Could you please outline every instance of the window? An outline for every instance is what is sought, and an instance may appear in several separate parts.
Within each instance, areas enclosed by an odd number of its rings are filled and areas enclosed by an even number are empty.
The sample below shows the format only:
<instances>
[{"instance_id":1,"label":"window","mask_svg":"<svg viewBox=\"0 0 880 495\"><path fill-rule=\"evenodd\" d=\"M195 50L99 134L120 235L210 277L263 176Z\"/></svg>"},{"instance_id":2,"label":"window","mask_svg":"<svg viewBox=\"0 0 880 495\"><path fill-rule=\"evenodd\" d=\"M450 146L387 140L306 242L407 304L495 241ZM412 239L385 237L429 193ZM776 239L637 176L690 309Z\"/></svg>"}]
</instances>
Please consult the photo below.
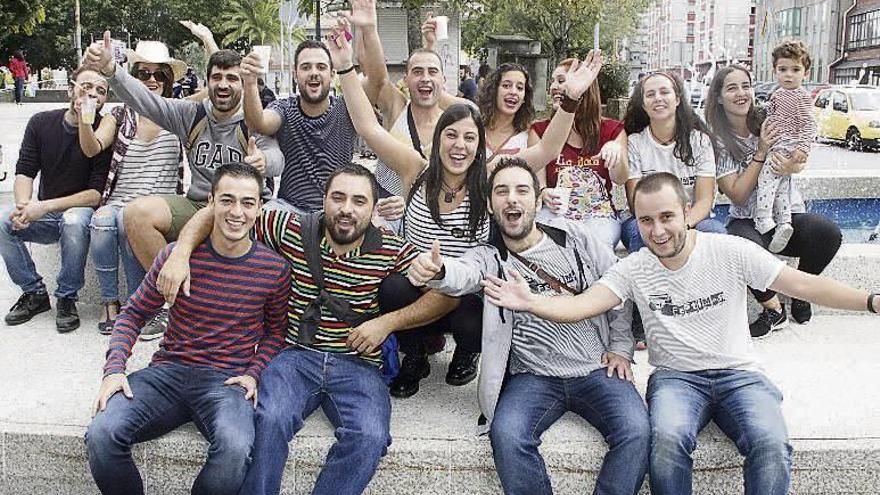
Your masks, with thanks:
<instances>
[{"instance_id":1,"label":"window","mask_svg":"<svg viewBox=\"0 0 880 495\"><path fill-rule=\"evenodd\" d=\"M878 10L867 12L849 17L849 26L847 40L848 49L880 46L880 8Z\"/></svg>"},{"instance_id":2,"label":"window","mask_svg":"<svg viewBox=\"0 0 880 495\"><path fill-rule=\"evenodd\" d=\"M834 92L832 98L832 104L833 110L843 112L848 112L848 106L844 94L840 92Z\"/></svg>"},{"instance_id":3,"label":"window","mask_svg":"<svg viewBox=\"0 0 880 495\"><path fill-rule=\"evenodd\" d=\"M776 13L776 31L778 37L782 37L797 36L801 35L801 8L790 8Z\"/></svg>"},{"instance_id":4,"label":"window","mask_svg":"<svg viewBox=\"0 0 880 495\"><path fill-rule=\"evenodd\" d=\"M826 108L828 101L829 97L829 93L825 92L821 92L817 97L815 101L814 105L819 108Z\"/></svg>"}]
</instances>

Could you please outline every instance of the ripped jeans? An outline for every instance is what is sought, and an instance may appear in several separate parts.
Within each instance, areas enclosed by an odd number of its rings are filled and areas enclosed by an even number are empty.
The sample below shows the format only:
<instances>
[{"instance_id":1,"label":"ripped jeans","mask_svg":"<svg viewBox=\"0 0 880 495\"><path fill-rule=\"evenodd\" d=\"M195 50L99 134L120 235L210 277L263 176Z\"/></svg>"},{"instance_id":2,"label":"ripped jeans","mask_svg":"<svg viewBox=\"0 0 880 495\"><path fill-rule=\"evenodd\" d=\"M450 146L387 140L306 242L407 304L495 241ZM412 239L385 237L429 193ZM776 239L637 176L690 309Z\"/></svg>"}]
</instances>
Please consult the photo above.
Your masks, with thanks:
<instances>
[{"instance_id":1,"label":"ripped jeans","mask_svg":"<svg viewBox=\"0 0 880 495\"><path fill-rule=\"evenodd\" d=\"M100 287L101 299L103 303L118 301L124 303L137 288L145 276L145 272L130 248L123 224L123 207L106 205L98 209L92 216L90 225L91 237L91 255L96 271ZM119 299L118 276L119 260L121 256L126 282L126 291L123 298Z\"/></svg>"},{"instance_id":2,"label":"ripped jeans","mask_svg":"<svg viewBox=\"0 0 880 495\"><path fill-rule=\"evenodd\" d=\"M89 207L74 207L61 212L51 212L32 222L27 228L20 230L13 230L9 217L15 206L10 204L0 208L0 254L4 261L11 280L27 294L46 293L47 290L42 278L38 273L29 251L24 243L29 242L39 244L60 244L61 260L57 281L56 297L76 299L78 291L84 286L84 272L89 246L89 224L94 210Z\"/></svg>"}]
</instances>

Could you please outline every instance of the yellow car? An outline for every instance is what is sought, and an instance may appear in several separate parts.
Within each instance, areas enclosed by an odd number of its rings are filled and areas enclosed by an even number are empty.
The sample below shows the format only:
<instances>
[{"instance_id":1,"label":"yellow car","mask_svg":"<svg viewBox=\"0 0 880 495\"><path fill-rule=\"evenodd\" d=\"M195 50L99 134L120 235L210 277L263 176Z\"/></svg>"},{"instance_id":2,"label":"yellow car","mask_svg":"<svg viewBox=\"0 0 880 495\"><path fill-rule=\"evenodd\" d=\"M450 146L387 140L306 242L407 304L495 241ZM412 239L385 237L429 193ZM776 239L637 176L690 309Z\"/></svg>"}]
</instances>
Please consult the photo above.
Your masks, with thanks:
<instances>
[{"instance_id":1,"label":"yellow car","mask_svg":"<svg viewBox=\"0 0 880 495\"><path fill-rule=\"evenodd\" d=\"M820 140L829 140L843 143L851 150L860 151L866 148L880 148L880 88L869 86L835 86L820 91L815 99L813 108L818 127L818 136Z\"/></svg>"}]
</instances>

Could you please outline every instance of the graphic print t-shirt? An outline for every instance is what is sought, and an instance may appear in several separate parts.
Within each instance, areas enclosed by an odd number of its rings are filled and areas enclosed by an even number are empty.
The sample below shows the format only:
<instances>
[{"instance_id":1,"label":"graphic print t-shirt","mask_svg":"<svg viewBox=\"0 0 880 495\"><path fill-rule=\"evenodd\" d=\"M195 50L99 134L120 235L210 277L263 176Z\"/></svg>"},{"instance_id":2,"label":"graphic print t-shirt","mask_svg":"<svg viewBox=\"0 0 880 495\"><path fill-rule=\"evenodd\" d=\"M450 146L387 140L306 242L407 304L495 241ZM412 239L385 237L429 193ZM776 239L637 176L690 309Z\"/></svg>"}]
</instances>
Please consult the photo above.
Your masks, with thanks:
<instances>
[{"instance_id":1,"label":"graphic print t-shirt","mask_svg":"<svg viewBox=\"0 0 880 495\"><path fill-rule=\"evenodd\" d=\"M675 142L665 145L656 142L649 132L651 128L647 127L640 132L630 135L628 139L629 179L638 179L658 172L668 172L678 177L685 189L692 204L695 199L695 186L697 177L705 177L716 178L716 163L710 138L704 133L697 131L691 132L690 141L694 161L692 166L687 165L679 158L674 155Z\"/></svg>"},{"instance_id":2,"label":"graphic print t-shirt","mask_svg":"<svg viewBox=\"0 0 880 495\"><path fill-rule=\"evenodd\" d=\"M765 291L777 277L785 263L750 241L733 236L692 231L697 235L696 244L687 263L676 271L669 270L645 247L613 266L598 283L604 284L622 300L632 299L640 311L646 334L650 364L656 367L688 372L711 369L760 370L748 330L746 286Z\"/></svg>"},{"instance_id":3,"label":"graphic print t-shirt","mask_svg":"<svg viewBox=\"0 0 880 495\"><path fill-rule=\"evenodd\" d=\"M593 321L587 320L571 323L558 323L539 318L528 312L518 312L514 314L512 343L509 367L511 374L523 373L566 378L586 375L601 367L600 361L605 348L598 336L598 327ZM580 256L585 270L582 277L571 253L565 253L573 247L564 248L544 234L543 240L533 247L518 254L577 291L584 290L594 282L587 265L590 259ZM561 295L526 265L510 255L514 267L527 281L533 293L551 296Z\"/></svg>"}]
</instances>

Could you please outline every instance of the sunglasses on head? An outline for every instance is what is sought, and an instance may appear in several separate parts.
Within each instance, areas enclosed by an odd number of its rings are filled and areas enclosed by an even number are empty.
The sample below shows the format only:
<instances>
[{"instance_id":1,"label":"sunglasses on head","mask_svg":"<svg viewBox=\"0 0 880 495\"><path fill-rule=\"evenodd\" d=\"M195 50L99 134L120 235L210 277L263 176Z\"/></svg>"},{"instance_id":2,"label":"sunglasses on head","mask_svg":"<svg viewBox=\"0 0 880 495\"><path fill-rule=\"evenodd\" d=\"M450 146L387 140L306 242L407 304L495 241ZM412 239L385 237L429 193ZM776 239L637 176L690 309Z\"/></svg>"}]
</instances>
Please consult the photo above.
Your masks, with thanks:
<instances>
[{"instance_id":1,"label":"sunglasses on head","mask_svg":"<svg viewBox=\"0 0 880 495\"><path fill-rule=\"evenodd\" d=\"M170 79L166 72L162 71L163 70L152 71L145 69L140 69L135 71L134 75L138 80L146 82L152 77L159 83L168 83Z\"/></svg>"}]
</instances>

